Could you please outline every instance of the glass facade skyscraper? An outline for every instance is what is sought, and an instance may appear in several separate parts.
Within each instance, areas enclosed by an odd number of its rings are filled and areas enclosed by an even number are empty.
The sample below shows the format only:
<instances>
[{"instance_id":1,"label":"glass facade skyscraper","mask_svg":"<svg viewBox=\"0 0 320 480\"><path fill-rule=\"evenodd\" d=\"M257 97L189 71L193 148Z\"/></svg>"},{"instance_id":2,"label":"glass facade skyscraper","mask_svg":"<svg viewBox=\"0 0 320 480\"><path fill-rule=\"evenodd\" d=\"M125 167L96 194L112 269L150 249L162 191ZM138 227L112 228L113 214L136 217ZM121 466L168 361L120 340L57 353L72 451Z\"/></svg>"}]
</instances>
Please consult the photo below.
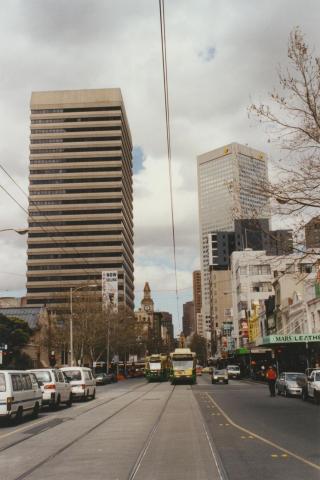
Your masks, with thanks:
<instances>
[{"instance_id":1,"label":"glass facade skyscraper","mask_svg":"<svg viewBox=\"0 0 320 480\"><path fill-rule=\"evenodd\" d=\"M247 218L270 218L270 211L268 198L263 188L263 184L267 179L267 156L262 152L236 143L232 143L201 155L197 157L198 180L199 220L201 258L202 290L202 310L203 320L206 324L205 328L209 330L211 322L214 318L214 306L211 301L210 277L209 270L210 265L209 258L209 248L214 250L214 245L208 245L212 238L210 233L220 231L234 231L234 223L236 219Z\"/></svg>"}]
</instances>

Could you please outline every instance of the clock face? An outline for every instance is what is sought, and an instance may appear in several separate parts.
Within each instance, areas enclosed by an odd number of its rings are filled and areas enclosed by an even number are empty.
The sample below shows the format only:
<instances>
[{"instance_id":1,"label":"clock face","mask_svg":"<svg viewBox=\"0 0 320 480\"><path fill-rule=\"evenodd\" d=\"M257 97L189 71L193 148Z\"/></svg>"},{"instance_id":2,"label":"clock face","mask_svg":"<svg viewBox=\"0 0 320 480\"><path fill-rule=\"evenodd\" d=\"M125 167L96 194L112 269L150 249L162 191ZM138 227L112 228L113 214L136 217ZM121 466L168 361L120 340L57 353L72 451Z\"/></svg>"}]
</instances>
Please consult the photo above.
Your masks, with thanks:
<instances>
[{"instance_id":1,"label":"clock face","mask_svg":"<svg viewBox=\"0 0 320 480\"><path fill-rule=\"evenodd\" d=\"M145 305L144 307L145 311L149 312L150 310L151 312L151 306L149 305Z\"/></svg>"}]
</instances>

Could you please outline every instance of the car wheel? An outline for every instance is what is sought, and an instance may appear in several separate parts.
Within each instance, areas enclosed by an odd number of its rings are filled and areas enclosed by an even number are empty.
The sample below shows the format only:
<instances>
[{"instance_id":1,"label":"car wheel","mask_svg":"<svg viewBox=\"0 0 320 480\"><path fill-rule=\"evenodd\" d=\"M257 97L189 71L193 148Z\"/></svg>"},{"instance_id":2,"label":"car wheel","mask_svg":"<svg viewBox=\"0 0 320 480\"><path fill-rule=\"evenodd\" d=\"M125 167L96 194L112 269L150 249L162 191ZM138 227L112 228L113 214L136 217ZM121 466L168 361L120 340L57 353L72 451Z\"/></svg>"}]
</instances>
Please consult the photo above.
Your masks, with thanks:
<instances>
[{"instance_id":1,"label":"car wheel","mask_svg":"<svg viewBox=\"0 0 320 480\"><path fill-rule=\"evenodd\" d=\"M214 380L212 380L212 384L215 384L217 382Z\"/></svg>"},{"instance_id":2,"label":"car wheel","mask_svg":"<svg viewBox=\"0 0 320 480\"><path fill-rule=\"evenodd\" d=\"M21 407L19 407L16 413L15 418L15 423L20 423L22 421L23 413L23 408Z\"/></svg>"},{"instance_id":3,"label":"car wheel","mask_svg":"<svg viewBox=\"0 0 320 480\"><path fill-rule=\"evenodd\" d=\"M36 402L35 406L34 406L32 414L33 418L37 418L39 414L40 407L38 402Z\"/></svg>"},{"instance_id":4,"label":"car wheel","mask_svg":"<svg viewBox=\"0 0 320 480\"><path fill-rule=\"evenodd\" d=\"M314 392L314 402L316 405L320 405L320 393L318 392Z\"/></svg>"},{"instance_id":5,"label":"car wheel","mask_svg":"<svg viewBox=\"0 0 320 480\"><path fill-rule=\"evenodd\" d=\"M289 397L289 394L287 388L284 388L284 395L285 397Z\"/></svg>"},{"instance_id":6,"label":"car wheel","mask_svg":"<svg viewBox=\"0 0 320 480\"><path fill-rule=\"evenodd\" d=\"M94 389L92 396L92 400L94 400L96 395L96 390Z\"/></svg>"},{"instance_id":7,"label":"car wheel","mask_svg":"<svg viewBox=\"0 0 320 480\"><path fill-rule=\"evenodd\" d=\"M308 395L305 389L303 389L302 392L301 397L303 401L307 401L308 397Z\"/></svg>"},{"instance_id":8,"label":"car wheel","mask_svg":"<svg viewBox=\"0 0 320 480\"><path fill-rule=\"evenodd\" d=\"M69 399L66 403L66 405L68 408L72 406L73 399L72 398L72 394L70 393Z\"/></svg>"},{"instance_id":9,"label":"car wheel","mask_svg":"<svg viewBox=\"0 0 320 480\"><path fill-rule=\"evenodd\" d=\"M276 389L276 392L279 397L281 394L281 392L278 386Z\"/></svg>"},{"instance_id":10,"label":"car wheel","mask_svg":"<svg viewBox=\"0 0 320 480\"><path fill-rule=\"evenodd\" d=\"M54 405L54 409L57 410L59 409L61 401L61 398L59 394L57 398L57 399Z\"/></svg>"},{"instance_id":11,"label":"car wheel","mask_svg":"<svg viewBox=\"0 0 320 480\"><path fill-rule=\"evenodd\" d=\"M226 381L225 379L224 384L228 384L229 383L227 379Z\"/></svg>"}]
</instances>

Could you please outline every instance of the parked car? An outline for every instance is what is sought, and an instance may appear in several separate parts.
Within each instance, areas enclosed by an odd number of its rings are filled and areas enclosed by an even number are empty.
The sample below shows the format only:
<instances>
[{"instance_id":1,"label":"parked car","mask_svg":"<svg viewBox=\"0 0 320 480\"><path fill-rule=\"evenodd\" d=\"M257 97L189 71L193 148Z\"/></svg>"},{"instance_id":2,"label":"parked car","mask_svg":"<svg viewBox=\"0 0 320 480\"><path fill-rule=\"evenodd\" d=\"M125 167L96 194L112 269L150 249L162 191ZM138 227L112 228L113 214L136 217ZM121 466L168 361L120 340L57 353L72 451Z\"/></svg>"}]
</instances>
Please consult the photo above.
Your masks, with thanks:
<instances>
[{"instance_id":1,"label":"parked car","mask_svg":"<svg viewBox=\"0 0 320 480\"><path fill-rule=\"evenodd\" d=\"M68 380L71 386L73 398L78 398L83 400L87 400L91 397L94 400L96 393L96 381L90 368L86 367L64 367L60 369L64 374Z\"/></svg>"},{"instance_id":2,"label":"parked car","mask_svg":"<svg viewBox=\"0 0 320 480\"><path fill-rule=\"evenodd\" d=\"M72 395L71 386L66 378L60 370L52 368L45 369L33 369L28 371L31 372L35 375L41 389L42 393L42 405L48 405L51 409L59 408L60 404L64 403L67 407L71 407L72 403Z\"/></svg>"},{"instance_id":3,"label":"parked car","mask_svg":"<svg viewBox=\"0 0 320 480\"><path fill-rule=\"evenodd\" d=\"M29 372L16 370L2 370L0 373L0 417L10 418L14 418L18 421L26 414L31 414L35 417L37 417L42 404L42 393L35 376Z\"/></svg>"},{"instance_id":4,"label":"parked car","mask_svg":"<svg viewBox=\"0 0 320 480\"><path fill-rule=\"evenodd\" d=\"M282 372L279 376L276 381L276 391L278 395L282 394L287 397L288 396L301 396L302 390L301 386L299 386L298 382L298 378L304 374L293 372Z\"/></svg>"},{"instance_id":5,"label":"parked car","mask_svg":"<svg viewBox=\"0 0 320 480\"><path fill-rule=\"evenodd\" d=\"M320 369L308 369L303 377L303 378L298 379L298 383L302 390L302 396L301 394L303 400L307 400L308 398L312 398L316 404L320 404Z\"/></svg>"},{"instance_id":6,"label":"parked car","mask_svg":"<svg viewBox=\"0 0 320 480\"><path fill-rule=\"evenodd\" d=\"M226 384L228 384L228 373L226 369L221 369L223 370L214 370L212 374L212 384L222 382Z\"/></svg>"},{"instance_id":7,"label":"parked car","mask_svg":"<svg viewBox=\"0 0 320 480\"><path fill-rule=\"evenodd\" d=\"M213 367L205 367L202 369L202 373L212 374L213 370Z\"/></svg>"},{"instance_id":8,"label":"parked car","mask_svg":"<svg viewBox=\"0 0 320 480\"><path fill-rule=\"evenodd\" d=\"M115 382L116 382L116 375L113 373L98 373L95 375L96 385L102 385L109 384Z\"/></svg>"},{"instance_id":9,"label":"parked car","mask_svg":"<svg viewBox=\"0 0 320 480\"><path fill-rule=\"evenodd\" d=\"M235 379L239 379L241 375L240 367L237 365L228 365L227 368L228 378Z\"/></svg>"}]
</instances>

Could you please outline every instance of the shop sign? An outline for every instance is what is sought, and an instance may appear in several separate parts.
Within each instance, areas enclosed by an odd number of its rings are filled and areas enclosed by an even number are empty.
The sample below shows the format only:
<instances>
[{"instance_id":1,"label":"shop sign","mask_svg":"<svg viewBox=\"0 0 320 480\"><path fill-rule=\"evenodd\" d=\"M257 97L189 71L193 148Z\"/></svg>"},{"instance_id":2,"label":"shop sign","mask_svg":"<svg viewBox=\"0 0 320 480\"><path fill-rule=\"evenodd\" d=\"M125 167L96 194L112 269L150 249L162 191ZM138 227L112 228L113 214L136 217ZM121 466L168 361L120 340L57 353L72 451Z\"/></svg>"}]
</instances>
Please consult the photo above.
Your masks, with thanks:
<instances>
[{"instance_id":1,"label":"shop sign","mask_svg":"<svg viewBox=\"0 0 320 480\"><path fill-rule=\"evenodd\" d=\"M262 344L266 344L287 343L295 343L316 342L320 342L320 333L315 333L317 334L301 334L279 335L274 335L268 336L263 338Z\"/></svg>"}]
</instances>

